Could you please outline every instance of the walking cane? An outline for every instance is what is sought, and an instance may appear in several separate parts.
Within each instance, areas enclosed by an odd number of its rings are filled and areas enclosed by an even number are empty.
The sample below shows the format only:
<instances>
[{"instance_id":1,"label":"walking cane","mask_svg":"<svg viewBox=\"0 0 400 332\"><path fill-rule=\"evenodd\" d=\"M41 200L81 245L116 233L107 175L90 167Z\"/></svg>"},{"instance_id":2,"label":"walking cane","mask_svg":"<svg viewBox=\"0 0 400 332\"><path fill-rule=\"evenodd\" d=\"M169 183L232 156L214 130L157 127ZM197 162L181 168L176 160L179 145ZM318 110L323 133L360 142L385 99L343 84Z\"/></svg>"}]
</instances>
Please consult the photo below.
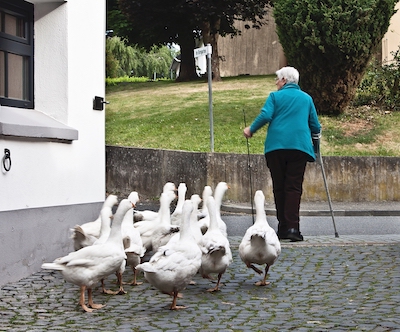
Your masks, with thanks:
<instances>
[{"instance_id":1,"label":"walking cane","mask_svg":"<svg viewBox=\"0 0 400 332\"><path fill-rule=\"evenodd\" d=\"M251 212L252 210L252 219L253 225L255 222L254 217L253 198L252 180L251 171L250 156L250 152L248 138L246 138L247 146L248 165L249 174L250 190ZM244 122L245 128L247 127L246 120L246 116L244 108L243 110Z\"/></svg>"},{"instance_id":2,"label":"walking cane","mask_svg":"<svg viewBox=\"0 0 400 332\"><path fill-rule=\"evenodd\" d=\"M327 183L326 177L323 164L322 156L320 152L320 143L321 133L317 133L319 134L312 134L312 139L315 153L317 157L317 161L320 165L322 173L324 183L327 196L330 210L334 229L336 239L337 237L338 239L339 235L337 231L335 223L334 214L332 206L331 199L328 188Z\"/></svg>"}]
</instances>

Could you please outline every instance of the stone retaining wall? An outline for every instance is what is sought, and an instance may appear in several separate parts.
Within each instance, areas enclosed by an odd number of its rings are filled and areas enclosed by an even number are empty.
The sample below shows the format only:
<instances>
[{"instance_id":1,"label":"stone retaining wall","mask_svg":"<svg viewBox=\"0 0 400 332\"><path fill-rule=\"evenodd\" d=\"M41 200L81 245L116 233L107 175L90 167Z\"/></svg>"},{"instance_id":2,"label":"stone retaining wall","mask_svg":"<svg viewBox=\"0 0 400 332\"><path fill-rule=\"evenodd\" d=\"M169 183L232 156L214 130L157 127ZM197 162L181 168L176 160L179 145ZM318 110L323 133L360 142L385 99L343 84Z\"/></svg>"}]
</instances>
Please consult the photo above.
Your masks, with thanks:
<instances>
[{"instance_id":1,"label":"stone retaining wall","mask_svg":"<svg viewBox=\"0 0 400 332\"><path fill-rule=\"evenodd\" d=\"M264 191L267 203L272 203L273 199L270 175L263 155L230 154L222 153L203 153L180 151L106 146L106 184L108 192L122 195L126 195L135 189L145 199L158 199L165 182L171 181L178 185L181 182L185 182L188 188L187 197L194 193L201 194L205 185L210 185L213 189L219 181L226 181L230 187L224 198L234 202L250 202L250 193L260 189ZM346 202L400 201L400 181L399 177L400 163L400 157L333 157L322 157L330 194L333 201ZM321 169L319 163L308 163L305 175L302 200L311 202L327 200ZM252 188L250 184L250 177L252 181Z\"/></svg>"}]
</instances>

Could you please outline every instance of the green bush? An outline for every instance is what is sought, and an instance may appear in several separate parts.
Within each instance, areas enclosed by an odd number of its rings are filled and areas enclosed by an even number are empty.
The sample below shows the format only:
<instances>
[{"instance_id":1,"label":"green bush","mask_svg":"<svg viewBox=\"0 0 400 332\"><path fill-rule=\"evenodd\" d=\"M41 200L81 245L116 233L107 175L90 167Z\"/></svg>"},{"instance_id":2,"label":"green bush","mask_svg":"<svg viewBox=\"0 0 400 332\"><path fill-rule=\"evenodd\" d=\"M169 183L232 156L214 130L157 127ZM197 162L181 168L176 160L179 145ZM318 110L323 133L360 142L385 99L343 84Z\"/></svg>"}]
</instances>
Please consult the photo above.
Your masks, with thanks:
<instances>
[{"instance_id":1,"label":"green bush","mask_svg":"<svg viewBox=\"0 0 400 332\"><path fill-rule=\"evenodd\" d=\"M118 77L119 73L119 63L118 61L111 52L106 52L106 77L114 78Z\"/></svg>"},{"instance_id":2,"label":"green bush","mask_svg":"<svg viewBox=\"0 0 400 332\"><path fill-rule=\"evenodd\" d=\"M355 98L353 102L353 106L366 105L371 105L380 107L391 110L400 110L400 88L399 84L400 80L400 49L393 53L393 61L382 65L375 59L370 63L364 76L362 81L357 89Z\"/></svg>"},{"instance_id":3,"label":"green bush","mask_svg":"<svg viewBox=\"0 0 400 332\"><path fill-rule=\"evenodd\" d=\"M146 82L153 81L153 80L143 76L139 77L133 76L124 76L122 77L118 77L114 78L108 77L106 79L106 86L110 87L111 86L115 86L122 83L122 84L127 83L142 83ZM158 78L157 81L171 81L171 79L167 78Z\"/></svg>"},{"instance_id":4,"label":"green bush","mask_svg":"<svg viewBox=\"0 0 400 332\"><path fill-rule=\"evenodd\" d=\"M111 78L113 77L107 77L106 80L106 86L113 86L122 83L130 83L145 82L149 81L149 78L145 77L134 77L136 76L131 77L127 76L122 76L124 77L117 77Z\"/></svg>"},{"instance_id":5,"label":"green bush","mask_svg":"<svg viewBox=\"0 0 400 332\"><path fill-rule=\"evenodd\" d=\"M341 115L354 97L367 66L388 28L391 18L395 11L395 6L398 0L329 0L325 1L315 0L281 0L273 1L275 22L277 26L277 32L289 65L296 67L301 72L300 83L301 88L312 95L319 114L332 115Z\"/></svg>"}]
</instances>

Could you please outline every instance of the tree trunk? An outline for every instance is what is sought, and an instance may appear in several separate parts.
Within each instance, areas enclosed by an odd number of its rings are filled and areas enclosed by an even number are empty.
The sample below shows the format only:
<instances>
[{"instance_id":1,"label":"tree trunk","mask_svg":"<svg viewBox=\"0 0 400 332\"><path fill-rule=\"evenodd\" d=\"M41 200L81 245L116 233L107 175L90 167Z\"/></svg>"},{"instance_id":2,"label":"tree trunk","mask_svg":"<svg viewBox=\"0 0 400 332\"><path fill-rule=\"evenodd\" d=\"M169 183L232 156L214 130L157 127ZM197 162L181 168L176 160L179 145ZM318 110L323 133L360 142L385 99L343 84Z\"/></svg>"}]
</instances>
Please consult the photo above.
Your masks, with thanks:
<instances>
[{"instance_id":1,"label":"tree trunk","mask_svg":"<svg viewBox=\"0 0 400 332\"><path fill-rule=\"evenodd\" d=\"M193 52L195 47L195 42L194 37L192 33L188 33L180 36L179 40L179 44L181 49L181 59L179 75L176 80L177 82L190 81L195 80L199 78L196 72L195 61Z\"/></svg>"},{"instance_id":2,"label":"tree trunk","mask_svg":"<svg viewBox=\"0 0 400 332\"><path fill-rule=\"evenodd\" d=\"M203 23L202 31L203 41L205 45L210 44L212 47L212 56L211 60L212 66L212 73L213 81L221 81L219 62L218 47L218 43L220 24L220 19L213 20L211 17L210 21L204 22Z\"/></svg>"},{"instance_id":3,"label":"tree trunk","mask_svg":"<svg viewBox=\"0 0 400 332\"><path fill-rule=\"evenodd\" d=\"M310 94L313 98L318 114L337 116L343 113L354 97L357 88L363 77L368 59L364 65L345 68L339 71L337 67L328 68L329 66L325 67L324 75L321 75L315 71L315 67L309 69L299 66L299 71L301 72L299 84L304 91Z\"/></svg>"}]
</instances>

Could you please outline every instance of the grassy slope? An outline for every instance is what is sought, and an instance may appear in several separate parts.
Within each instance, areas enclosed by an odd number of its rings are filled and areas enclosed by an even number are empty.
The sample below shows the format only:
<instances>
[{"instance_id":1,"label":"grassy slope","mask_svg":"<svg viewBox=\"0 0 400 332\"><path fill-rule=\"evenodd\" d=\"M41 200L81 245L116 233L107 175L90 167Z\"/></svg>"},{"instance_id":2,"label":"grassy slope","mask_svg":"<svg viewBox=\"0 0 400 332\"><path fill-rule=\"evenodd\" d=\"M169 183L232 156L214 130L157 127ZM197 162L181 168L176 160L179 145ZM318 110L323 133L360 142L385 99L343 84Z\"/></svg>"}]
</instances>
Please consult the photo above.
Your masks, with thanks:
<instances>
[{"instance_id":1,"label":"grassy slope","mask_svg":"<svg viewBox=\"0 0 400 332\"><path fill-rule=\"evenodd\" d=\"M138 83L125 83L107 88L107 99L110 103L106 108L106 145L112 145L210 152L210 122L208 102L208 84L204 81L181 83L165 81ZM321 147L323 155L344 155L352 156L363 155L398 156L400 152L400 114L384 112L380 110L365 107L354 109L348 109L345 114L337 118L319 116L323 129L323 136ZM214 152L247 153L247 145L242 133L245 122L248 126L259 112L269 92L275 90L274 75L269 76L249 76L226 78L222 82L212 83L214 139ZM249 142L250 153L262 153L266 130L260 130Z\"/></svg>"}]
</instances>

